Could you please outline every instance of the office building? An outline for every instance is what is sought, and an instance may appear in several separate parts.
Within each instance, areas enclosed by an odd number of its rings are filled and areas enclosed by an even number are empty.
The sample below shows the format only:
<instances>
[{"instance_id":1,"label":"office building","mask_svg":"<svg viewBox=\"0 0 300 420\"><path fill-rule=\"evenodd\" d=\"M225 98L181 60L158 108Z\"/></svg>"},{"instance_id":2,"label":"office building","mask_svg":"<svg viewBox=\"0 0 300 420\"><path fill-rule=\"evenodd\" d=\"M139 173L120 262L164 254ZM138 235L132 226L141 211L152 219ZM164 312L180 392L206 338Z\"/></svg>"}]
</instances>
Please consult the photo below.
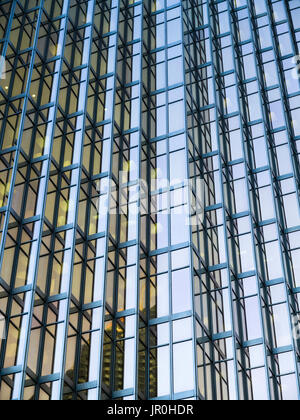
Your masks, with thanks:
<instances>
[{"instance_id":1,"label":"office building","mask_svg":"<svg viewBox=\"0 0 300 420\"><path fill-rule=\"evenodd\" d=\"M300 317L300 217L299 208L300 169L299 164L300 142L300 0L1 0L0 5L0 320L0 400L198 399L211 400L300 399Z\"/></svg>"}]
</instances>

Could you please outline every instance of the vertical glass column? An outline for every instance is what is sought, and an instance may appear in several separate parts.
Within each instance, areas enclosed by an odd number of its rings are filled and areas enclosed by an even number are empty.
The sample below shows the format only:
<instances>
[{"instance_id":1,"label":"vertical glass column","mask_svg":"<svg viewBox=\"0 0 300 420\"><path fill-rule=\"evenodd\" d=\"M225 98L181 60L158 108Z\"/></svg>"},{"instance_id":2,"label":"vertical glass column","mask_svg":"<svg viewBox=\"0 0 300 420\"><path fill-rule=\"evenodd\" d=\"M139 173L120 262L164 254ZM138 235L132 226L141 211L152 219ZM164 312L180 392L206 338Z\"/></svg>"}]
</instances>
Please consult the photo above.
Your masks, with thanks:
<instances>
[{"instance_id":1,"label":"vertical glass column","mask_svg":"<svg viewBox=\"0 0 300 420\"><path fill-rule=\"evenodd\" d=\"M253 40L255 48L257 62L255 66L259 82L259 92L258 101L264 121L260 136L265 138L267 149L267 168L258 172L257 178L260 191L266 190L270 184L270 197L273 202L272 218L275 216L272 238L274 242L266 241L265 249L267 273L271 296L268 303L270 310L273 314L273 323L275 355L274 359L275 367L272 373L277 375L277 381L280 385L279 394L279 399L298 399L299 389L295 347L293 334L292 315L296 309L295 302L289 290L293 285L293 280L288 261L285 261L284 243L287 239L281 229L299 225L299 213L294 181L295 173L290 177L288 173L293 172L290 152L284 156L284 145L288 144L288 139L291 134L286 130L286 126L283 108L284 102L278 101L279 85L278 70L280 73L280 62L276 60L272 37L272 27L265 24L268 13L267 5L262 3L259 7L250 2L249 8L252 19ZM260 200L262 218L266 220L265 212L269 208L266 199L261 193ZM283 360L289 358L294 360L290 369L285 368ZM289 214L287 200L293 207L293 215ZM285 160L284 171L280 162L281 158ZM274 296L276 283L279 295ZM267 174L267 169L271 172L268 178L262 176ZM274 73L276 63L278 71ZM292 371L296 370L296 374Z\"/></svg>"},{"instance_id":2,"label":"vertical glass column","mask_svg":"<svg viewBox=\"0 0 300 420\"><path fill-rule=\"evenodd\" d=\"M111 161L109 169L110 177L109 181L108 214L105 220L107 240L106 244L107 248L105 271L103 281L103 324L102 336L103 344L102 361L102 392L103 398L117 398L132 399L137 398L138 338L138 322L139 318L138 297L139 286L138 282L139 266L139 193L141 188L139 180L140 176L140 124L141 80L142 30L143 6L141 2L132 2L123 1L118 4L118 35L116 57L115 77L112 136L110 145L111 149ZM103 154L103 162L107 157Z\"/></svg>"},{"instance_id":3,"label":"vertical glass column","mask_svg":"<svg viewBox=\"0 0 300 420\"><path fill-rule=\"evenodd\" d=\"M149 284L149 355L149 398L165 397L171 399L195 397L194 347L192 287L190 260L190 238L189 205L186 182L188 178L185 93L184 80L182 8L179 2L162 2L158 1L153 3L150 19L150 49L147 64L151 66L148 73L149 93L148 116L149 120L148 131L150 138L148 149L148 158L150 162L149 177L151 188L151 208L149 220L149 237L150 257L148 262L150 275Z\"/></svg>"},{"instance_id":4,"label":"vertical glass column","mask_svg":"<svg viewBox=\"0 0 300 420\"><path fill-rule=\"evenodd\" d=\"M13 6L15 24L7 36L9 41L6 45L6 49L4 89L10 99L6 102L4 112L2 116L1 132L2 186L2 204L5 208L1 216L0 269L2 286L8 296L6 310L6 340L1 340L1 369L13 369L16 373L20 368L15 368L18 350L23 347L18 331L25 315L22 309L28 296L29 288L25 288L26 280L26 271L28 260L28 252L31 247L31 239L30 229L23 221L23 214L25 210L25 204L22 200L26 187L23 169L26 159L21 149L22 142L24 142L23 131L26 127L27 115L32 106L30 92L37 49L38 38L43 12L43 1L39 2L32 8L33 4L27 1L23 1ZM14 377L5 384L7 394L11 396L11 390L14 384Z\"/></svg>"},{"instance_id":5,"label":"vertical glass column","mask_svg":"<svg viewBox=\"0 0 300 420\"><path fill-rule=\"evenodd\" d=\"M229 5L228 21L231 31L231 40L236 56L234 63L235 76L233 82L238 89L236 95L230 89L224 90L224 95L227 107L231 111L239 110L240 118L240 131L245 139L242 144L244 160L245 165L243 169L245 178L247 183L248 199L249 219L238 215L237 220L237 226L239 237L239 245L244 248L241 257L242 269L247 264L246 259L249 255L253 256L252 265L255 270L256 275L257 287L255 287L253 281L253 288L249 290L247 283L249 284L249 276L243 274L243 297L246 307L246 320L248 332L247 343L243 346L248 347L250 355L250 368L251 384L253 392L253 399L267 400L271 398L271 394L274 384L269 382L268 363L268 356L267 345L272 342L272 338L266 325L263 324L265 319L269 325L271 320L264 310L263 303L267 296L262 284L262 279L266 274L262 257L263 253L260 249L260 241L254 238L260 238L261 233L260 229L254 230L258 223L258 209L255 195L252 189L253 178L247 174L248 169L250 174L255 170L250 146L251 142L251 130L245 126L244 121L247 120L247 108L246 101L239 107L238 96L247 98L247 91L243 89L247 84L245 78L245 72L241 58L242 54L242 43L245 45L250 38L250 23L246 8L242 9L240 4L239 9L236 13ZM263 347L259 346L255 346L255 340L260 339L262 335ZM264 361L264 367L256 368L258 365L257 357ZM242 227L246 222L251 236L247 236L247 234ZM251 252L245 244L246 239L248 243L251 237ZM234 164L233 169L238 168ZM251 268L247 266L247 272ZM257 325L259 321L259 328Z\"/></svg>"},{"instance_id":6,"label":"vertical glass column","mask_svg":"<svg viewBox=\"0 0 300 420\"><path fill-rule=\"evenodd\" d=\"M195 209L197 201L197 181L202 178L205 197L200 205L206 209L199 223L193 224L192 229L194 296L197 351L197 376L198 382L197 397L203 399L223 400L237 398L237 382L236 355L233 328L234 318L232 304L231 273L228 262L229 247L225 236L226 232L224 221L226 220L225 211L221 158L223 149L220 143L217 87L216 82L218 71L214 64L222 61L216 55L217 47L212 19L217 19L214 7L207 2L184 2L186 81L187 112L188 118L189 164L190 179L193 185L191 207Z\"/></svg>"},{"instance_id":7,"label":"vertical glass column","mask_svg":"<svg viewBox=\"0 0 300 420\"><path fill-rule=\"evenodd\" d=\"M102 357L107 358L108 353L102 353L103 322L105 302L105 268L107 252L106 241L106 231L109 214L108 208L110 193L110 168L111 156L110 151L113 114L114 110L114 76L116 57L117 39L118 1L96 2L94 13L88 94L80 191L78 206L78 216L77 235L73 273L72 296L72 305L69 323L66 364L65 369L65 384L64 399L85 399L96 400L101 398L101 381Z\"/></svg>"},{"instance_id":8,"label":"vertical glass column","mask_svg":"<svg viewBox=\"0 0 300 420\"><path fill-rule=\"evenodd\" d=\"M95 3L92 0L85 3L83 9L77 9L77 19L81 19L86 25L84 29L84 37L81 42L82 49L74 60L75 67L78 59L78 65L82 66L82 70L78 71L80 76L78 90L77 109L73 109L77 115L74 122L75 128L73 150L73 154L71 162L72 168L69 176L70 184L66 206L61 206L62 210L66 210L59 217L64 218L64 223L72 227L65 232L65 249L63 257L59 293L63 296L59 303L57 322L56 338L54 352L53 369L54 373L59 373L59 379L53 383L52 390L51 399L56 400L61 399L64 381L64 374L66 339L68 327L68 321L70 306L70 296L72 288L72 265L74 254L77 217L78 212L77 205L80 189L80 169L82 160L82 156L84 135L84 126L86 107L89 70L90 56L91 51L94 10ZM73 52L77 55L77 50Z\"/></svg>"},{"instance_id":9,"label":"vertical glass column","mask_svg":"<svg viewBox=\"0 0 300 420\"><path fill-rule=\"evenodd\" d=\"M113 349L107 336L111 338L111 323L105 324L106 308L106 298L107 282L111 282L111 276L107 280L106 271L110 267L109 238L110 216L110 202L112 191L112 158L113 136L113 125L115 109L115 98L118 38L118 29L119 9L120 5L118 1L101 2L99 13L99 18L103 19L102 23L103 39L102 43L98 46L99 50L98 54L101 61L100 78L97 88L100 95L101 103L96 105L101 107L101 114L94 109L100 135L96 137L91 157L94 149L93 173L98 184L97 189L95 208L96 229L100 237L96 242L96 251L94 293L94 299L101 300L101 306L98 311L94 311L92 319L92 328L96 330L91 336L91 353L89 373L89 381L95 381L96 387L88 391L88 399L95 400L103 398L108 399L112 397L111 382L112 357ZM106 327L109 332L106 337Z\"/></svg>"},{"instance_id":10,"label":"vertical glass column","mask_svg":"<svg viewBox=\"0 0 300 420\"><path fill-rule=\"evenodd\" d=\"M38 261L42 235L42 230L44 219L45 201L51 160L52 144L58 95L60 82L62 63L62 58L58 58L53 63L43 66L40 60L34 64L33 81L31 89L31 95L35 104L40 110L40 118L44 118L42 109L46 108L48 115L48 120L42 125L37 124L40 130L27 129L24 143L22 143L22 150L30 155L31 161L35 161L35 167L42 166L30 176L32 183L27 190L27 199L28 205L24 217L34 220L32 243L28 262L26 286L31 291L26 296L24 311L25 315L22 320L20 331L20 343L17 360L17 365L22 367L22 371L15 376L14 399L21 399L23 391L26 370L33 313L33 307L38 269ZM42 46L48 48L49 56L63 57L64 42L66 35L66 15L68 11L68 1L66 1L62 9L55 12L64 16L61 20L59 33L53 33L47 44L44 33L40 30L37 52L41 57L45 52L40 50ZM42 24L48 25L51 34L51 25L47 17L43 15ZM31 360L38 356L38 351L36 348L30 355ZM46 11L52 18L56 18L52 7ZM37 82L39 78L46 87L42 88ZM32 117L33 109L27 118ZM34 367L30 362L30 367L35 371ZM30 139L29 132L33 134ZM31 392L27 387L26 391ZM42 132L46 135L41 136ZM23 396L28 397L27 393ZM35 178L39 180L34 182Z\"/></svg>"},{"instance_id":11,"label":"vertical glass column","mask_svg":"<svg viewBox=\"0 0 300 420\"><path fill-rule=\"evenodd\" d=\"M112 351L110 355L110 379L110 386L113 398L136 399L138 394L138 327L139 313L138 302L139 248L140 188L140 136L141 70L143 4L139 2L126 2L120 2L116 80L114 124L112 151L112 193L110 198L109 255L111 267L107 267L106 309L105 330L107 340L106 347L112 344Z\"/></svg>"},{"instance_id":12,"label":"vertical glass column","mask_svg":"<svg viewBox=\"0 0 300 420\"><path fill-rule=\"evenodd\" d=\"M249 387L249 379L246 374L245 367L250 362L239 344L247 333L243 328L244 308L239 300L239 288L236 295L233 289L234 285L233 281L237 278L239 272L243 271L240 266L238 247L233 238L234 222L231 214L239 213L240 209L235 207L235 199L231 195L236 184L232 184L231 173L227 165L231 160L228 148L228 138L230 130L234 131L236 128L237 118L230 119L230 115L225 107L225 103L221 92L224 82L224 77L227 71L232 68L232 54L225 41L223 45L221 34L227 34L224 24L224 16L222 12L226 6L224 2L219 5L213 3L209 4L210 42L210 51L212 63L212 77L214 97L214 110L210 116L210 120L214 122L212 135L214 147L217 152L215 166L219 177L217 195L221 201L221 213L217 213L218 223L222 225L224 230L220 240L222 264L209 269L219 276L221 273L221 286L227 289L229 304L225 301L227 305L225 314L226 324L230 326L231 333L228 334L231 339L226 344L226 351L231 360L228 364L228 390L230 399L248 398ZM236 132L236 146L238 146L239 132ZM236 188L244 189L238 182Z\"/></svg>"}]
</instances>

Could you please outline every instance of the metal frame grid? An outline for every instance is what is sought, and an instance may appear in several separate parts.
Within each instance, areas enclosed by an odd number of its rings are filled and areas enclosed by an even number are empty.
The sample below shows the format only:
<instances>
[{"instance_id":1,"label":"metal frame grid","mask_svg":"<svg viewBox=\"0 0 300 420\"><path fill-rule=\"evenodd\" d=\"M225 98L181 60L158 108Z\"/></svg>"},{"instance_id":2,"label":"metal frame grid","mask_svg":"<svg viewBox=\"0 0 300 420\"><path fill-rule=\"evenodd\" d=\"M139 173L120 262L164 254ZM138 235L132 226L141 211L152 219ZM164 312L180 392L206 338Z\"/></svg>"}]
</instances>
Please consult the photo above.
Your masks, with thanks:
<instances>
[{"instance_id":1,"label":"metal frame grid","mask_svg":"<svg viewBox=\"0 0 300 420\"><path fill-rule=\"evenodd\" d=\"M296 0L140 0L55 0L0 1L0 51L6 62L6 75L0 82L0 313L6 320L5 338L0 341L0 399L92 399L241 399L299 399L299 308L300 280L298 266L300 247L299 153L300 139L300 84L297 75L300 40L300 7ZM205 213L202 225L188 225L197 211L196 181L203 178L205 193ZM178 199L188 178L193 184L190 196ZM179 210L188 208L184 218Z\"/></svg>"}]
</instances>

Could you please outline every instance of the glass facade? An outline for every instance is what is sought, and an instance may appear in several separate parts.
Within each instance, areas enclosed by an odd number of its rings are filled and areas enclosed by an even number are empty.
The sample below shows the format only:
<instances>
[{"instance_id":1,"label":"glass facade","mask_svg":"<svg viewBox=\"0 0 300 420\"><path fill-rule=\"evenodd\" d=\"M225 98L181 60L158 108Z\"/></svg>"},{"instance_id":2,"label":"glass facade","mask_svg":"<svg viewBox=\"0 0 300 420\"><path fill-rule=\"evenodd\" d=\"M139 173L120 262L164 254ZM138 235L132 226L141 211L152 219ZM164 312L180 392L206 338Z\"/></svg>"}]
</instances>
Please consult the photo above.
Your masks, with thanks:
<instances>
[{"instance_id":1,"label":"glass facade","mask_svg":"<svg viewBox=\"0 0 300 420\"><path fill-rule=\"evenodd\" d=\"M0 5L0 319L0 400L198 399L207 400L300 399L300 165L300 0L1 0Z\"/></svg>"}]
</instances>

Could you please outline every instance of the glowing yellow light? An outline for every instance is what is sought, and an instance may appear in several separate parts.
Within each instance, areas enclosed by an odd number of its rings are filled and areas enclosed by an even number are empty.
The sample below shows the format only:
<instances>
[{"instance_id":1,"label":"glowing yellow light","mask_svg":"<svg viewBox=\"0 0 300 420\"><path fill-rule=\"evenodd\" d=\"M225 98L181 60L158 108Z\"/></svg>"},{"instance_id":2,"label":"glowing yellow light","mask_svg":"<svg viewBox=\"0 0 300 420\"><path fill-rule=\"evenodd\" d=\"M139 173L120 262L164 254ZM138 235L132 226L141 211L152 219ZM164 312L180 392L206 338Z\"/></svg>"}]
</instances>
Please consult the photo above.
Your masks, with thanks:
<instances>
[{"instance_id":1,"label":"glowing yellow light","mask_svg":"<svg viewBox=\"0 0 300 420\"><path fill-rule=\"evenodd\" d=\"M157 178L158 173L157 169L152 169L151 172L151 178L153 179Z\"/></svg>"},{"instance_id":2,"label":"glowing yellow light","mask_svg":"<svg viewBox=\"0 0 300 420\"><path fill-rule=\"evenodd\" d=\"M68 203L65 201L61 201L60 204L60 209L65 212L67 211L68 207Z\"/></svg>"},{"instance_id":3,"label":"glowing yellow light","mask_svg":"<svg viewBox=\"0 0 300 420\"><path fill-rule=\"evenodd\" d=\"M151 233L154 234L161 233L163 230L163 226L159 223L152 225L151 228Z\"/></svg>"},{"instance_id":4,"label":"glowing yellow light","mask_svg":"<svg viewBox=\"0 0 300 420\"><path fill-rule=\"evenodd\" d=\"M129 172L130 170L130 168L131 162L129 161L124 163L124 167L123 171L125 172Z\"/></svg>"},{"instance_id":5,"label":"glowing yellow light","mask_svg":"<svg viewBox=\"0 0 300 420\"><path fill-rule=\"evenodd\" d=\"M38 157L42 155L42 151L43 151L46 140L45 138L40 137L38 138L37 138L36 142L37 150L35 152L34 157Z\"/></svg>"},{"instance_id":6,"label":"glowing yellow light","mask_svg":"<svg viewBox=\"0 0 300 420\"><path fill-rule=\"evenodd\" d=\"M54 45L50 47L50 51L53 56L57 55L58 46L57 48L56 44L54 47Z\"/></svg>"}]
</instances>

